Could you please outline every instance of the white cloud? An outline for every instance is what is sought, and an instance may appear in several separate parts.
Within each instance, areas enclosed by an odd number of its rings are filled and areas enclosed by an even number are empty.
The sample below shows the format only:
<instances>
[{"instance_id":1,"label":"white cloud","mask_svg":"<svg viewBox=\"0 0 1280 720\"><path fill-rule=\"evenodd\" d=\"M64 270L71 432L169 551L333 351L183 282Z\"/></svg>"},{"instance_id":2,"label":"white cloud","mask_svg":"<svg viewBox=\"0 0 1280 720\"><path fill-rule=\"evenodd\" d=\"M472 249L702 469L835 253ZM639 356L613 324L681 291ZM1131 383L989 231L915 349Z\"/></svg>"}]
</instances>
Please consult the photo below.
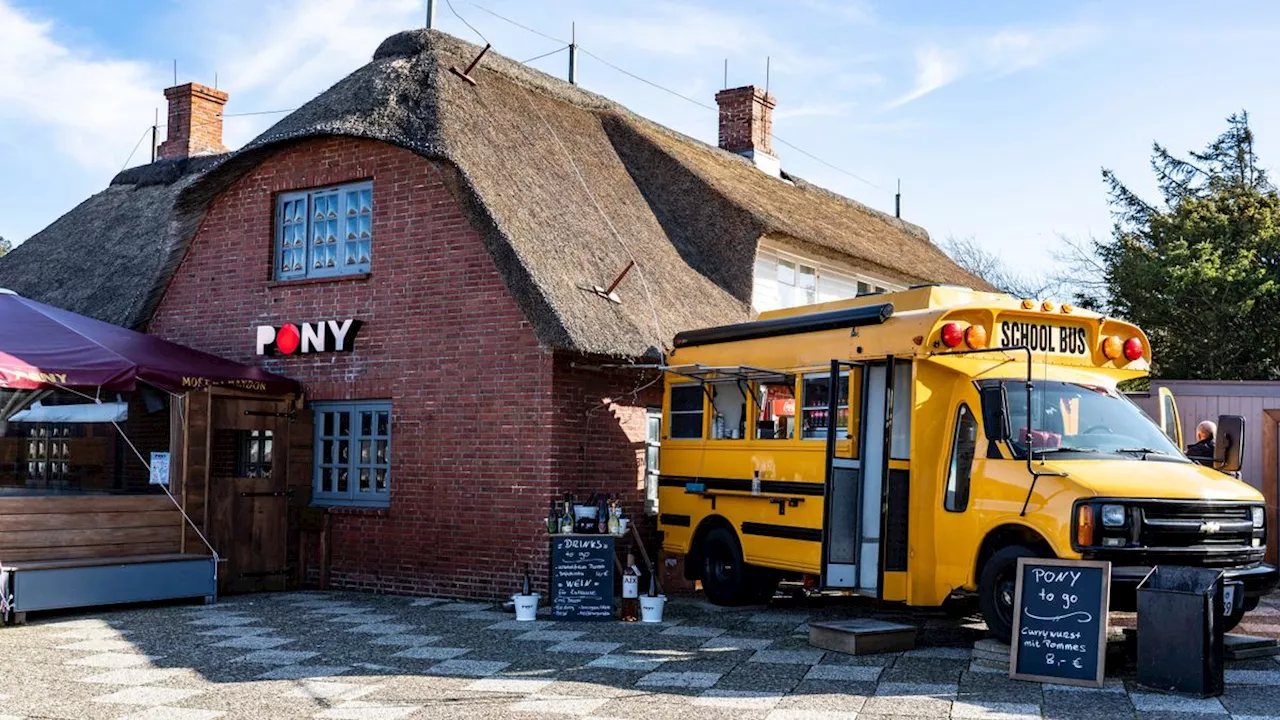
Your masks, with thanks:
<instances>
[{"instance_id":1,"label":"white cloud","mask_svg":"<svg viewBox=\"0 0 1280 720\"><path fill-rule=\"evenodd\" d=\"M303 104L346 75L367 63L380 42L391 34L412 27L421 27L424 20L422 0L385 0L377 3L360 0L296 0L265 5L256 0L234 0L214 5L198 5L206 19L202 24L211 37L206 62L218 70L221 86L232 90L228 113L235 113L237 108L252 110L292 108ZM244 143L283 116L278 115L249 119L229 119L225 125L226 143L232 148ZM243 22L244 17L254 17L252 24Z\"/></svg>"},{"instance_id":2,"label":"white cloud","mask_svg":"<svg viewBox=\"0 0 1280 720\"><path fill-rule=\"evenodd\" d=\"M81 166L95 171L118 170L132 146L153 120L152 110L158 103L159 73L143 63L97 56L61 44L54 38L54 24L38 19L0 0L0 27L5 35L0 45L0 123L12 132L18 127L35 142L48 142Z\"/></svg>"},{"instance_id":3,"label":"white cloud","mask_svg":"<svg viewBox=\"0 0 1280 720\"><path fill-rule=\"evenodd\" d=\"M947 85L959 78L964 72L963 60L956 55L947 53L937 46L927 46L917 51L915 79L913 88L905 94L889 102L886 108L893 108L911 102Z\"/></svg>"},{"instance_id":4,"label":"white cloud","mask_svg":"<svg viewBox=\"0 0 1280 720\"><path fill-rule=\"evenodd\" d=\"M970 75L1007 75L1039 66L1054 58L1080 49L1098 40L1101 32L1092 26L1065 26L1057 28L1037 29L1004 28L987 35L963 41L948 49L935 44L924 45L916 51L916 68L912 89L887 103L884 109L891 109L906 104Z\"/></svg>"}]
</instances>

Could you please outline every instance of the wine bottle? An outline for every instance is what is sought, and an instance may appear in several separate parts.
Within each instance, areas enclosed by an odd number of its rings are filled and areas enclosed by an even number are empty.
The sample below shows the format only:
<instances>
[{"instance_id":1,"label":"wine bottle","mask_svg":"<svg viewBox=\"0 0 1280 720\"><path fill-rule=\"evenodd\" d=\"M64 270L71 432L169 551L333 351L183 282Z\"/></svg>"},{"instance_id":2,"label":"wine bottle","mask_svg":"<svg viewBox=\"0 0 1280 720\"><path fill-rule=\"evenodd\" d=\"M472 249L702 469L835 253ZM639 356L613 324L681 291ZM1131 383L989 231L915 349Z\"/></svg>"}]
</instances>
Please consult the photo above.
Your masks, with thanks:
<instances>
[{"instance_id":1,"label":"wine bottle","mask_svg":"<svg viewBox=\"0 0 1280 720\"><path fill-rule=\"evenodd\" d=\"M556 534L559 529L559 514L554 499L549 504L549 509L546 521L547 530L549 534Z\"/></svg>"},{"instance_id":2,"label":"wine bottle","mask_svg":"<svg viewBox=\"0 0 1280 720\"><path fill-rule=\"evenodd\" d=\"M635 566L634 555L629 549L627 553L627 560L623 570L622 585L621 618L624 622L635 622L639 620L639 577L638 570Z\"/></svg>"},{"instance_id":3,"label":"wine bottle","mask_svg":"<svg viewBox=\"0 0 1280 720\"><path fill-rule=\"evenodd\" d=\"M560 520L560 525L559 530L561 534L572 534L574 530L573 516L572 507L569 501L565 501Z\"/></svg>"},{"instance_id":4,"label":"wine bottle","mask_svg":"<svg viewBox=\"0 0 1280 720\"><path fill-rule=\"evenodd\" d=\"M608 507L605 499L602 495L598 500L597 509L597 532L600 534L605 534L609 532L609 518Z\"/></svg>"},{"instance_id":5,"label":"wine bottle","mask_svg":"<svg viewBox=\"0 0 1280 720\"><path fill-rule=\"evenodd\" d=\"M522 589L522 595L527 596L533 595L532 594L529 566L530 565L526 564L523 578Z\"/></svg>"},{"instance_id":6,"label":"wine bottle","mask_svg":"<svg viewBox=\"0 0 1280 720\"><path fill-rule=\"evenodd\" d=\"M618 521L616 505L616 501L611 501L606 511L607 518L606 521L606 529L608 533L615 536L620 534L620 527Z\"/></svg>"},{"instance_id":7,"label":"wine bottle","mask_svg":"<svg viewBox=\"0 0 1280 720\"><path fill-rule=\"evenodd\" d=\"M656 580L656 574L650 572L648 594L647 596L652 598L658 596Z\"/></svg>"}]
</instances>

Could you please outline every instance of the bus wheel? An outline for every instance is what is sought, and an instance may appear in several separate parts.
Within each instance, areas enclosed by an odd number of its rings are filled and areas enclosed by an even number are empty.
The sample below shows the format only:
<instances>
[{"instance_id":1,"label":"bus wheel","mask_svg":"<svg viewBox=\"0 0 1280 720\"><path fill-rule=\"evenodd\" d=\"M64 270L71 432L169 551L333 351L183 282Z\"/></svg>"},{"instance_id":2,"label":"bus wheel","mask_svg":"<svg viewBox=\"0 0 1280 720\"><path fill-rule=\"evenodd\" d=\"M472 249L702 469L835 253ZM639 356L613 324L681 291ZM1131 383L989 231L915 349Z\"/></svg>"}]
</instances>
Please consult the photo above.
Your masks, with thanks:
<instances>
[{"instance_id":1,"label":"bus wheel","mask_svg":"<svg viewBox=\"0 0 1280 720\"><path fill-rule=\"evenodd\" d=\"M738 539L731 529L716 526L708 531L703 541L703 569L702 578L704 590L709 600L717 605L728 606L741 605L748 601L750 596L749 575Z\"/></svg>"},{"instance_id":2,"label":"bus wheel","mask_svg":"<svg viewBox=\"0 0 1280 720\"><path fill-rule=\"evenodd\" d=\"M1012 545L1001 549L990 557L983 568L980 578L978 592L979 605L991 636L1004 642L1009 642L1012 634L1017 561L1021 557L1039 557L1040 553L1029 547L1018 545Z\"/></svg>"}]
</instances>

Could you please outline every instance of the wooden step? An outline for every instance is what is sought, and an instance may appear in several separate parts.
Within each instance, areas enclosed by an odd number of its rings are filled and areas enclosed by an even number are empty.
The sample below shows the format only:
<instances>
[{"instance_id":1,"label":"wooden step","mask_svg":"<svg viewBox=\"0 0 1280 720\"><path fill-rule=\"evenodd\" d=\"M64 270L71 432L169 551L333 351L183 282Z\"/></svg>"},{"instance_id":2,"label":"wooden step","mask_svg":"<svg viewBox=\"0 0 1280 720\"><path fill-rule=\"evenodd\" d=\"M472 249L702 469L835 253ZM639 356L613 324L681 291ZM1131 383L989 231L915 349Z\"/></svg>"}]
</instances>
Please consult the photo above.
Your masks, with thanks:
<instances>
[{"instance_id":1,"label":"wooden step","mask_svg":"<svg viewBox=\"0 0 1280 720\"><path fill-rule=\"evenodd\" d=\"M809 642L812 646L827 650L856 655L906 651L914 648L917 630L916 626L865 618L809 624Z\"/></svg>"}]
</instances>

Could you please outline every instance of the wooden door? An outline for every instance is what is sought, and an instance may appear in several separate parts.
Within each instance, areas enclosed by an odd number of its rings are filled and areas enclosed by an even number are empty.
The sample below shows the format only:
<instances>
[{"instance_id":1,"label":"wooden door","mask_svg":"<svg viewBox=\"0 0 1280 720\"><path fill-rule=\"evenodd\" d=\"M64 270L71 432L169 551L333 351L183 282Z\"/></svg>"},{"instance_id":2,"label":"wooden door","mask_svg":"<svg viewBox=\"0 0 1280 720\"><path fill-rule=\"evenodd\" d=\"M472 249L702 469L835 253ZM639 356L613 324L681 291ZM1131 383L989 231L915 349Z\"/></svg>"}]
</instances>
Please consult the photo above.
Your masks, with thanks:
<instances>
[{"instance_id":1,"label":"wooden door","mask_svg":"<svg viewBox=\"0 0 1280 720\"><path fill-rule=\"evenodd\" d=\"M225 560L219 571L219 592L236 593L285 590L292 572L288 560L290 500L285 459L288 434L288 405L284 402L271 402L229 397L214 397L210 487L210 539Z\"/></svg>"}]
</instances>

